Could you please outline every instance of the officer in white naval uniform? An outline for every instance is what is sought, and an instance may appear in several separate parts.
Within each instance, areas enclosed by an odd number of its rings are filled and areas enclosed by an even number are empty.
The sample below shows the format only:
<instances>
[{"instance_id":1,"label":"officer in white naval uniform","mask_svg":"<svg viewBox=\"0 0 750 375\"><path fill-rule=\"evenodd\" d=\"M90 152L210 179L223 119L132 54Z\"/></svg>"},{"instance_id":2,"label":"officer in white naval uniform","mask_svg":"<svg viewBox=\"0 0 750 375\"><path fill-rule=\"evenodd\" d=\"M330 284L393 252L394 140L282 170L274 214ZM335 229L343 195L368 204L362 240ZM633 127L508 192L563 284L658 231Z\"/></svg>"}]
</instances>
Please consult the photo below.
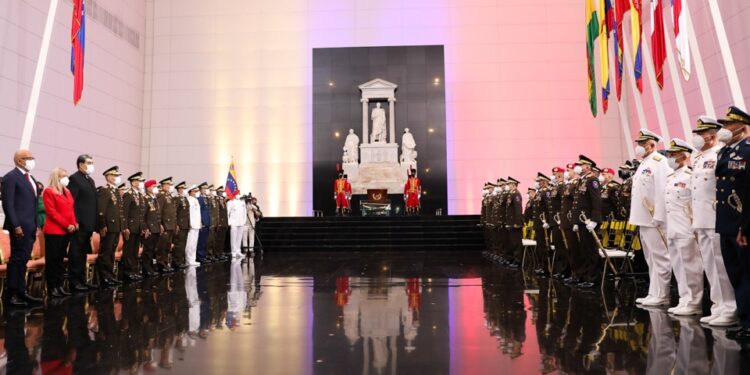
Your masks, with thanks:
<instances>
[{"instance_id":1,"label":"officer in white naval uniform","mask_svg":"<svg viewBox=\"0 0 750 375\"><path fill-rule=\"evenodd\" d=\"M691 196L691 187L692 171L689 166L690 160L690 154L694 151L693 147L683 140L675 138L670 143L667 153L669 166L675 170L667 178L665 190L666 196L665 200L667 213L667 236L669 255L673 270L678 286L679 301L678 305L667 310L675 315L698 315L702 313L701 305L703 294L703 267L699 251L692 227Z\"/></svg>"},{"instance_id":2,"label":"officer in white naval uniform","mask_svg":"<svg viewBox=\"0 0 750 375\"><path fill-rule=\"evenodd\" d=\"M669 291L672 272L666 242L666 223L665 192L666 178L673 171L668 167L667 159L658 153L656 149L658 143L661 139L658 135L646 129L641 129L637 138L636 155L643 159L632 179L631 206L629 222L640 227L640 238L645 258L649 268L649 287L648 296L636 299L636 303L648 306L660 306L669 304Z\"/></svg>"},{"instance_id":3,"label":"officer in white naval uniform","mask_svg":"<svg viewBox=\"0 0 750 375\"><path fill-rule=\"evenodd\" d=\"M712 302L709 316L701 317L700 322L715 326L730 326L736 324L736 304L734 291L727 274L720 248L719 234L715 232L716 214L716 178L715 173L719 151L724 145L717 140L717 132L722 126L717 120L703 115L697 122L697 126L694 130L693 145L699 150L693 160L693 173L691 181L692 189L692 211L693 217L692 224L698 243L706 276L709 283L710 298Z\"/></svg>"}]
</instances>

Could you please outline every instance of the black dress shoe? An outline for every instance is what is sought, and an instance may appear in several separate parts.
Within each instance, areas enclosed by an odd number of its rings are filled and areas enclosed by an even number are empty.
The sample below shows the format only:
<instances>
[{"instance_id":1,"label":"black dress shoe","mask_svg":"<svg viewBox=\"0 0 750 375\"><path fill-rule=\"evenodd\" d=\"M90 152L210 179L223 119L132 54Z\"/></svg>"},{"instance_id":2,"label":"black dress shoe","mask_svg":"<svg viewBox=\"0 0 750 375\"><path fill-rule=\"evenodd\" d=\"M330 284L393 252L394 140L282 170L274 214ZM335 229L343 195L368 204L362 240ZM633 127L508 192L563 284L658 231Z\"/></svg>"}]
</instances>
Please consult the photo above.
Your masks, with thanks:
<instances>
[{"instance_id":1,"label":"black dress shoe","mask_svg":"<svg viewBox=\"0 0 750 375\"><path fill-rule=\"evenodd\" d=\"M585 281L587 282L582 282L577 284L577 288L578 287L582 289L588 289L592 288L595 284L593 282Z\"/></svg>"},{"instance_id":2,"label":"black dress shoe","mask_svg":"<svg viewBox=\"0 0 750 375\"><path fill-rule=\"evenodd\" d=\"M43 303L43 299L29 295L28 293L25 293L19 296L22 300L23 300L28 304L30 305L41 304Z\"/></svg>"},{"instance_id":3,"label":"black dress shoe","mask_svg":"<svg viewBox=\"0 0 750 375\"><path fill-rule=\"evenodd\" d=\"M743 328L743 329L736 333L730 337L728 333L726 337L732 338L730 339L741 341L749 341L750 339L750 328Z\"/></svg>"},{"instance_id":4,"label":"black dress shoe","mask_svg":"<svg viewBox=\"0 0 750 375\"><path fill-rule=\"evenodd\" d=\"M60 292L60 288L52 288L49 292L49 296L52 298L61 298L65 296Z\"/></svg>"},{"instance_id":5,"label":"black dress shoe","mask_svg":"<svg viewBox=\"0 0 750 375\"><path fill-rule=\"evenodd\" d=\"M142 273L145 278L151 278L155 277L159 275L157 272L153 271L146 271Z\"/></svg>"},{"instance_id":6,"label":"black dress shoe","mask_svg":"<svg viewBox=\"0 0 750 375\"><path fill-rule=\"evenodd\" d=\"M66 290L64 286L62 286L58 288L58 290L62 296L67 297L73 295L68 291Z\"/></svg>"},{"instance_id":7,"label":"black dress shoe","mask_svg":"<svg viewBox=\"0 0 750 375\"><path fill-rule=\"evenodd\" d=\"M738 335L746 331L748 329L744 327L737 327L735 328L727 329L725 332L726 337L732 339L736 338Z\"/></svg>"},{"instance_id":8,"label":"black dress shoe","mask_svg":"<svg viewBox=\"0 0 750 375\"><path fill-rule=\"evenodd\" d=\"M137 278L136 275L125 275L124 278L125 283L136 282L140 280L140 278Z\"/></svg>"},{"instance_id":9,"label":"black dress shoe","mask_svg":"<svg viewBox=\"0 0 750 375\"><path fill-rule=\"evenodd\" d=\"M72 292L77 293L87 292L91 289L86 285L78 284L72 286L71 289Z\"/></svg>"},{"instance_id":10,"label":"black dress shoe","mask_svg":"<svg viewBox=\"0 0 750 375\"><path fill-rule=\"evenodd\" d=\"M5 304L9 307L21 308L28 307L28 303L18 295L14 294L5 301Z\"/></svg>"}]
</instances>

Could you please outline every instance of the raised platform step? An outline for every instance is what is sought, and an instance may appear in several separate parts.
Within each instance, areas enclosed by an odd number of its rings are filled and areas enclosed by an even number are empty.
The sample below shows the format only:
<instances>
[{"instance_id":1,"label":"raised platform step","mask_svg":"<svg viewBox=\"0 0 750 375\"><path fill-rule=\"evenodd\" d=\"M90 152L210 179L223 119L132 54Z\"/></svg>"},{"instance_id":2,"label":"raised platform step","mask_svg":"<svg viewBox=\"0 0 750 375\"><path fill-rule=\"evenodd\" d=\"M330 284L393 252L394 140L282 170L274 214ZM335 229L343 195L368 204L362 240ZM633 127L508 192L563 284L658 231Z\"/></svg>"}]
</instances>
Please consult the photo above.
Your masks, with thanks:
<instances>
[{"instance_id":1,"label":"raised platform step","mask_svg":"<svg viewBox=\"0 0 750 375\"><path fill-rule=\"evenodd\" d=\"M460 216L373 217L297 217L267 218L263 220L259 232L265 251L426 251L482 251L485 247L482 230L477 225L480 217L472 215Z\"/></svg>"}]
</instances>

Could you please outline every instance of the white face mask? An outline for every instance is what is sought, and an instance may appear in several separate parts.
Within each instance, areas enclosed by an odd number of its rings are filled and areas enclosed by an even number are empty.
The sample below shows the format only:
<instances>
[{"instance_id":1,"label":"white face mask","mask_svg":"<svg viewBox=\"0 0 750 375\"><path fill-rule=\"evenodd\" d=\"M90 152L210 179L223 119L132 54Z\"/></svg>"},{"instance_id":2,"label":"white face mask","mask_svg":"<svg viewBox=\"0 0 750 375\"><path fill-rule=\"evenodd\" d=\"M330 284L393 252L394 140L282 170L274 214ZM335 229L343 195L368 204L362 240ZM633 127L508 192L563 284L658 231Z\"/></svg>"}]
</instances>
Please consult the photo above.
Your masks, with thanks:
<instances>
[{"instance_id":1,"label":"white face mask","mask_svg":"<svg viewBox=\"0 0 750 375\"><path fill-rule=\"evenodd\" d=\"M140 186L139 189L139 190L141 193L145 193L145 188L144 186Z\"/></svg>"},{"instance_id":2,"label":"white face mask","mask_svg":"<svg viewBox=\"0 0 750 375\"><path fill-rule=\"evenodd\" d=\"M93 164L89 164L87 165L86 166L86 174L90 175L93 174L95 169Z\"/></svg>"},{"instance_id":3,"label":"white face mask","mask_svg":"<svg viewBox=\"0 0 750 375\"><path fill-rule=\"evenodd\" d=\"M680 165L677 163L676 158L672 157L670 157L667 159L669 167L672 169L676 169L680 168Z\"/></svg>"},{"instance_id":4,"label":"white face mask","mask_svg":"<svg viewBox=\"0 0 750 375\"><path fill-rule=\"evenodd\" d=\"M636 158L641 158L645 155L646 151L644 147L640 145L636 145L635 150L634 149Z\"/></svg>"},{"instance_id":5,"label":"white face mask","mask_svg":"<svg viewBox=\"0 0 750 375\"><path fill-rule=\"evenodd\" d=\"M601 175L597 177L599 178L598 179L599 183L603 183L605 181L605 177Z\"/></svg>"},{"instance_id":6,"label":"white face mask","mask_svg":"<svg viewBox=\"0 0 750 375\"><path fill-rule=\"evenodd\" d=\"M533 188L538 190L540 188L540 184L537 180L537 182L534 182L533 187Z\"/></svg>"},{"instance_id":7,"label":"white face mask","mask_svg":"<svg viewBox=\"0 0 750 375\"><path fill-rule=\"evenodd\" d=\"M227 193L225 192L223 192L221 193L222 197L227 197Z\"/></svg>"},{"instance_id":8,"label":"white face mask","mask_svg":"<svg viewBox=\"0 0 750 375\"><path fill-rule=\"evenodd\" d=\"M212 196L217 196L217 192L216 191L212 191L210 192Z\"/></svg>"},{"instance_id":9,"label":"white face mask","mask_svg":"<svg viewBox=\"0 0 750 375\"><path fill-rule=\"evenodd\" d=\"M705 145L705 141L703 137L697 134L694 134L692 140L693 145L696 149L701 150Z\"/></svg>"},{"instance_id":10,"label":"white face mask","mask_svg":"<svg viewBox=\"0 0 750 375\"><path fill-rule=\"evenodd\" d=\"M169 191L170 193L174 193L176 190L174 186L170 186Z\"/></svg>"},{"instance_id":11,"label":"white face mask","mask_svg":"<svg viewBox=\"0 0 750 375\"><path fill-rule=\"evenodd\" d=\"M114 185L118 185L121 184L121 176L116 176L114 181Z\"/></svg>"},{"instance_id":12,"label":"white face mask","mask_svg":"<svg viewBox=\"0 0 750 375\"><path fill-rule=\"evenodd\" d=\"M733 135L731 131L725 128L721 128L717 133L717 139L721 142L727 144L731 142L732 136Z\"/></svg>"},{"instance_id":13,"label":"white face mask","mask_svg":"<svg viewBox=\"0 0 750 375\"><path fill-rule=\"evenodd\" d=\"M153 187L151 190L152 194L156 195L157 193L158 195L159 189L158 187L157 187Z\"/></svg>"},{"instance_id":14,"label":"white face mask","mask_svg":"<svg viewBox=\"0 0 750 375\"><path fill-rule=\"evenodd\" d=\"M566 171L565 171L563 175L564 182L565 181L571 180L570 179L570 172Z\"/></svg>"},{"instance_id":15,"label":"white face mask","mask_svg":"<svg viewBox=\"0 0 750 375\"><path fill-rule=\"evenodd\" d=\"M582 172L583 171L581 166L575 166L574 169L574 173L578 175L580 175Z\"/></svg>"},{"instance_id":16,"label":"white face mask","mask_svg":"<svg viewBox=\"0 0 750 375\"><path fill-rule=\"evenodd\" d=\"M60 178L60 183L63 187L67 187L69 183L69 178L67 176Z\"/></svg>"},{"instance_id":17,"label":"white face mask","mask_svg":"<svg viewBox=\"0 0 750 375\"><path fill-rule=\"evenodd\" d=\"M200 192L196 192L194 197L196 198L200 197L201 193Z\"/></svg>"},{"instance_id":18,"label":"white face mask","mask_svg":"<svg viewBox=\"0 0 750 375\"><path fill-rule=\"evenodd\" d=\"M29 172L33 171L33 170L35 167L35 160L33 159L29 160L26 160L25 163L25 169Z\"/></svg>"}]
</instances>

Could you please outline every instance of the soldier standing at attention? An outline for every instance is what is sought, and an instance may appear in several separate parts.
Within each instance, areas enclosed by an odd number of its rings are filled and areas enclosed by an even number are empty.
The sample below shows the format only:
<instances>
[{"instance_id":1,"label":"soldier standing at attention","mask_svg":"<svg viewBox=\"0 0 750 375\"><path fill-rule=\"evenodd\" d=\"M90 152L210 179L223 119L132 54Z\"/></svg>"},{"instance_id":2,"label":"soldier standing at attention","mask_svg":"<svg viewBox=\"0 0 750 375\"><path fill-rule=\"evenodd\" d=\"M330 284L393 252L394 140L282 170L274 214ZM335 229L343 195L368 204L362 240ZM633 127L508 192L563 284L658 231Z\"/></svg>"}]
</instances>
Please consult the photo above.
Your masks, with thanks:
<instances>
[{"instance_id":1,"label":"soldier standing at attention","mask_svg":"<svg viewBox=\"0 0 750 375\"><path fill-rule=\"evenodd\" d=\"M599 182L592 172L595 165L593 161L584 155L580 155L578 165L576 169L580 168L581 176L576 186L572 210L574 226L573 230L578 232L580 237L580 252L581 260L580 275L583 281L577 285L580 288L588 289L594 286L594 282L598 277L598 272L601 259L599 253L599 245L594 237L598 226L602 221L601 208L601 195Z\"/></svg>"},{"instance_id":2,"label":"soldier standing at attention","mask_svg":"<svg viewBox=\"0 0 750 375\"><path fill-rule=\"evenodd\" d=\"M523 253L522 232L524 221L522 210L523 205L520 193L517 188L519 181L512 177L508 177L507 186L508 184L508 194L505 217L505 229L507 232L506 246L510 249L508 253L512 254L512 258L508 266L512 268L517 268L521 265Z\"/></svg>"},{"instance_id":3,"label":"soldier standing at attention","mask_svg":"<svg viewBox=\"0 0 750 375\"><path fill-rule=\"evenodd\" d=\"M160 209L161 225L162 231L158 241L156 258L158 269L160 273L170 273L174 271L169 265L169 256L171 249L174 235L177 228L177 212L174 198L172 197L173 185L172 177L168 177L160 181L161 190L156 197Z\"/></svg>"},{"instance_id":4,"label":"soldier standing at attention","mask_svg":"<svg viewBox=\"0 0 750 375\"><path fill-rule=\"evenodd\" d=\"M554 277L558 279L563 279L569 276L569 268L568 251L562 231L562 202L565 189L564 174L565 171L559 167L553 167L552 172L553 176L550 189L551 195L550 199L551 211L551 217L547 221L550 226L550 235L555 248L555 264L553 264Z\"/></svg>"},{"instance_id":5,"label":"soldier standing at attention","mask_svg":"<svg viewBox=\"0 0 750 375\"><path fill-rule=\"evenodd\" d=\"M142 172L137 172L129 177L130 187L123 195L123 216L125 229L123 231L123 251L121 262L124 280L127 282L138 281L142 279L139 273L138 266L138 254L142 237L146 229L144 219L145 219L146 205L143 195L140 191L140 187L143 180Z\"/></svg>"},{"instance_id":6,"label":"soldier standing at attention","mask_svg":"<svg viewBox=\"0 0 750 375\"><path fill-rule=\"evenodd\" d=\"M120 183L121 175L117 166L113 166L103 172L107 183L105 186L101 186L97 191L98 230L100 235L100 249L97 261L97 269L99 278L100 286L109 287L120 285L122 283L114 276L114 265L115 251L118 244L124 221L122 217L122 199L116 187Z\"/></svg>"},{"instance_id":7,"label":"soldier standing at attention","mask_svg":"<svg viewBox=\"0 0 750 375\"><path fill-rule=\"evenodd\" d=\"M159 191L155 180L152 179L145 182L146 196L145 195L146 208L145 223L147 228L144 234L143 245L143 250L141 259L142 263L143 275L146 277L154 277L158 275L154 267L154 265L159 238L163 230L160 205L156 197Z\"/></svg>"},{"instance_id":8,"label":"soldier standing at attention","mask_svg":"<svg viewBox=\"0 0 750 375\"><path fill-rule=\"evenodd\" d=\"M177 224L175 234L173 240L173 246L172 267L176 269L182 269L187 268L185 252L188 234L190 229L190 206L187 197L186 191L187 187L186 182L177 183L176 187L177 193L174 199L175 201L177 217Z\"/></svg>"},{"instance_id":9,"label":"soldier standing at attention","mask_svg":"<svg viewBox=\"0 0 750 375\"><path fill-rule=\"evenodd\" d=\"M228 255L226 247L227 235L229 227L226 194L223 186L217 187L217 200L219 211L216 242L216 253L214 256L219 259L224 260L228 259Z\"/></svg>"}]
</instances>

